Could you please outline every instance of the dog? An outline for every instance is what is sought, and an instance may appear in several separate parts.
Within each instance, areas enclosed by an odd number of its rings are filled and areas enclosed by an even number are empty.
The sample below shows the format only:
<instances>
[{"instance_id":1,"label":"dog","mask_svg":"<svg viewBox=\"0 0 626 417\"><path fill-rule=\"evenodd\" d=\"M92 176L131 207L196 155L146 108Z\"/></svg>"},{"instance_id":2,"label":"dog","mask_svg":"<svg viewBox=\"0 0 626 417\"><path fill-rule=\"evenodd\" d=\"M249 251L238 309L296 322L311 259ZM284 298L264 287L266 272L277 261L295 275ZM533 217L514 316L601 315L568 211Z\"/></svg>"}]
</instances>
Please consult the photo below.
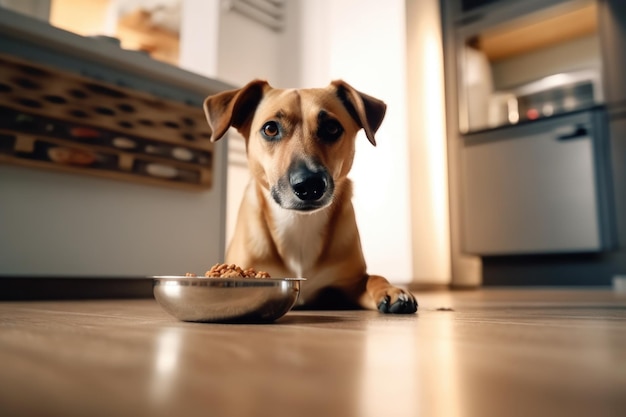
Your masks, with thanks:
<instances>
[{"instance_id":1,"label":"dog","mask_svg":"<svg viewBox=\"0 0 626 417\"><path fill-rule=\"evenodd\" d=\"M387 105L380 100L358 91L342 80L335 80L325 88L297 89L276 89L265 80L253 80L242 88L222 92L205 98L203 108L212 133L211 141L215 142L224 136L230 127L234 127L245 139L247 156L251 177L242 200L233 236L226 252L225 262L267 271L273 276L307 278L301 287L299 306L332 306L331 299L343 304L332 307L376 309L384 313L410 314L416 312L418 303L410 292L392 285L382 276L367 274L352 202L352 184L348 177L355 154L355 140L358 130L363 129L368 140L375 146L375 133L382 123Z\"/></svg>"}]
</instances>

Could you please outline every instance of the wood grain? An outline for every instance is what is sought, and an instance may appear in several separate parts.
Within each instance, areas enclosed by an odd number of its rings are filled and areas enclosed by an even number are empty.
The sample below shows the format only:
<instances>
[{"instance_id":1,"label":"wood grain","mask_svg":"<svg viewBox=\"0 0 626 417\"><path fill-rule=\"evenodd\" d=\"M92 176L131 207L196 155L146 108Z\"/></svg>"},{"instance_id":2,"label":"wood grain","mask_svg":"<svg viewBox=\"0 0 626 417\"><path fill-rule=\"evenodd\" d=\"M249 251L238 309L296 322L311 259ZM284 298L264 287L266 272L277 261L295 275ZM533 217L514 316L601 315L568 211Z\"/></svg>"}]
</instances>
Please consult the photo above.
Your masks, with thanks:
<instances>
[{"instance_id":1,"label":"wood grain","mask_svg":"<svg viewBox=\"0 0 626 417\"><path fill-rule=\"evenodd\" d=\"M535 22L524 22L518 25L514 24L501 29L495 29L482 35L480 39L480 47L491 61L497 61L526 53L585 36L589 36L597 32L597 5L593 3L589 5Z\"/></svg>"},{"instance_id":2,"label":"wood grain","mask_svg":"<svg viewBox=\"0 0 626 417\"><path fill-rule=\"evenodd\" d=\"M0 302L0 415L10 416L308 416L622 416L626 411L626 298L604 290L479 290L417 294L421 305L417 315L394 317L371 311L293 311L272 325L216 325L179 322L169 316L152 300Z\"/></svg>"}]
</instances>

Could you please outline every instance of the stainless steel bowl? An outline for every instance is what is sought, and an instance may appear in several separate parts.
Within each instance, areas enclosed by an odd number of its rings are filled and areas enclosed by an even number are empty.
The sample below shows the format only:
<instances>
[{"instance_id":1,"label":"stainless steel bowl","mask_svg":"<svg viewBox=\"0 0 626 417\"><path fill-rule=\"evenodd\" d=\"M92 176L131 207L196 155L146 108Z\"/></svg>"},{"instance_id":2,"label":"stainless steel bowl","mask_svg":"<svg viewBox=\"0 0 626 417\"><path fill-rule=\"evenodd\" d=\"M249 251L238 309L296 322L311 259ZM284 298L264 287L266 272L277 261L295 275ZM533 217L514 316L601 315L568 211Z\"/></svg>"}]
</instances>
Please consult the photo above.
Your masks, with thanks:
<instances>
[{"instance_id":1,"label":"stainless steel bowl","mask_svg":"<svg viewBox=\"0 0 626 417\"><path fill-rule=\"evenodd\" d=\"M154 297L166 312L183 321L206 322L272 322L286 314L295 304L299 295L301 282L305 279L293 278L264 278L260 279L246 278L233 279L229 278L203 278L176 276L154 276L153 281L153 289Z\"/></svg>"}]
</instances>

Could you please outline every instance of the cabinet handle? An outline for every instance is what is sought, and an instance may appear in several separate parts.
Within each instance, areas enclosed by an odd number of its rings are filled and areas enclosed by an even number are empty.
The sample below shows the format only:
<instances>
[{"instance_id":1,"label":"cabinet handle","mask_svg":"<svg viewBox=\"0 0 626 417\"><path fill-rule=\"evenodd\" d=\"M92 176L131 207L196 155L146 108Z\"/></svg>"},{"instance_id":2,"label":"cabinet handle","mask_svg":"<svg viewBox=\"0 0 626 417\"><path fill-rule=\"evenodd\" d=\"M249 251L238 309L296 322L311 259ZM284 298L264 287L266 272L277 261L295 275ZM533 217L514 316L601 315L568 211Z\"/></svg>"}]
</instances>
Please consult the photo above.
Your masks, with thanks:
<instances>
[{"instance_id":1,"label":"cabinet handle","mask_svg":"<svg viewBox=\"0 0 626 417\"><path fill-rule=\"evenodd\" d=\"M564 127L556 129L555 130L557 140L562 141L570 140L587 137L590 135L588 125L582 124L577 125Z\"/></svg>"}]
</instances>

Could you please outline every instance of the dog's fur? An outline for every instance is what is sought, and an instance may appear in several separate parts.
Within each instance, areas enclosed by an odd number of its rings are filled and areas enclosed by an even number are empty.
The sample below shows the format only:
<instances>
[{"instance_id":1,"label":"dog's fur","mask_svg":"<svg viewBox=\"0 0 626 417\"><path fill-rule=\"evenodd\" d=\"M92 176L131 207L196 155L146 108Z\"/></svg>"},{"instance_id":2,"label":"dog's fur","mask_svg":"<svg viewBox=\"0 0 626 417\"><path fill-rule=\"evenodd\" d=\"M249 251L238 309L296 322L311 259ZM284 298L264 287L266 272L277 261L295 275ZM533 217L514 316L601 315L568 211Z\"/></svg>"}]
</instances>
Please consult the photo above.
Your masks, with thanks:
<instances>
[{"instance_id":1,"label":"dog's fur","mask_svg":"<svg viewBox=\"0 0 626 417\"><path fill-rule=\"evenodd\" d=\"M327 307L323 295L327 289L338 290L347 304L389 313L414 313L418 303L409 292L391 285L384 277L367 274L352 202L352 185L347 176L353 163L356 133L362 128L370 142L375 145L375 134L385 116L386 106L382 101L357 91L342 80L333 81L327 88L311 89L274 89L266 81L255 80L240 89L223 92L206 98L204 108L212 133L211 141L219 140L232 125L245 137L251 178L242 201L234 234L226 255L226 262L266 271L276 277L304 277L300 298L300 304Z\"/></svg>"}]
</instances>

